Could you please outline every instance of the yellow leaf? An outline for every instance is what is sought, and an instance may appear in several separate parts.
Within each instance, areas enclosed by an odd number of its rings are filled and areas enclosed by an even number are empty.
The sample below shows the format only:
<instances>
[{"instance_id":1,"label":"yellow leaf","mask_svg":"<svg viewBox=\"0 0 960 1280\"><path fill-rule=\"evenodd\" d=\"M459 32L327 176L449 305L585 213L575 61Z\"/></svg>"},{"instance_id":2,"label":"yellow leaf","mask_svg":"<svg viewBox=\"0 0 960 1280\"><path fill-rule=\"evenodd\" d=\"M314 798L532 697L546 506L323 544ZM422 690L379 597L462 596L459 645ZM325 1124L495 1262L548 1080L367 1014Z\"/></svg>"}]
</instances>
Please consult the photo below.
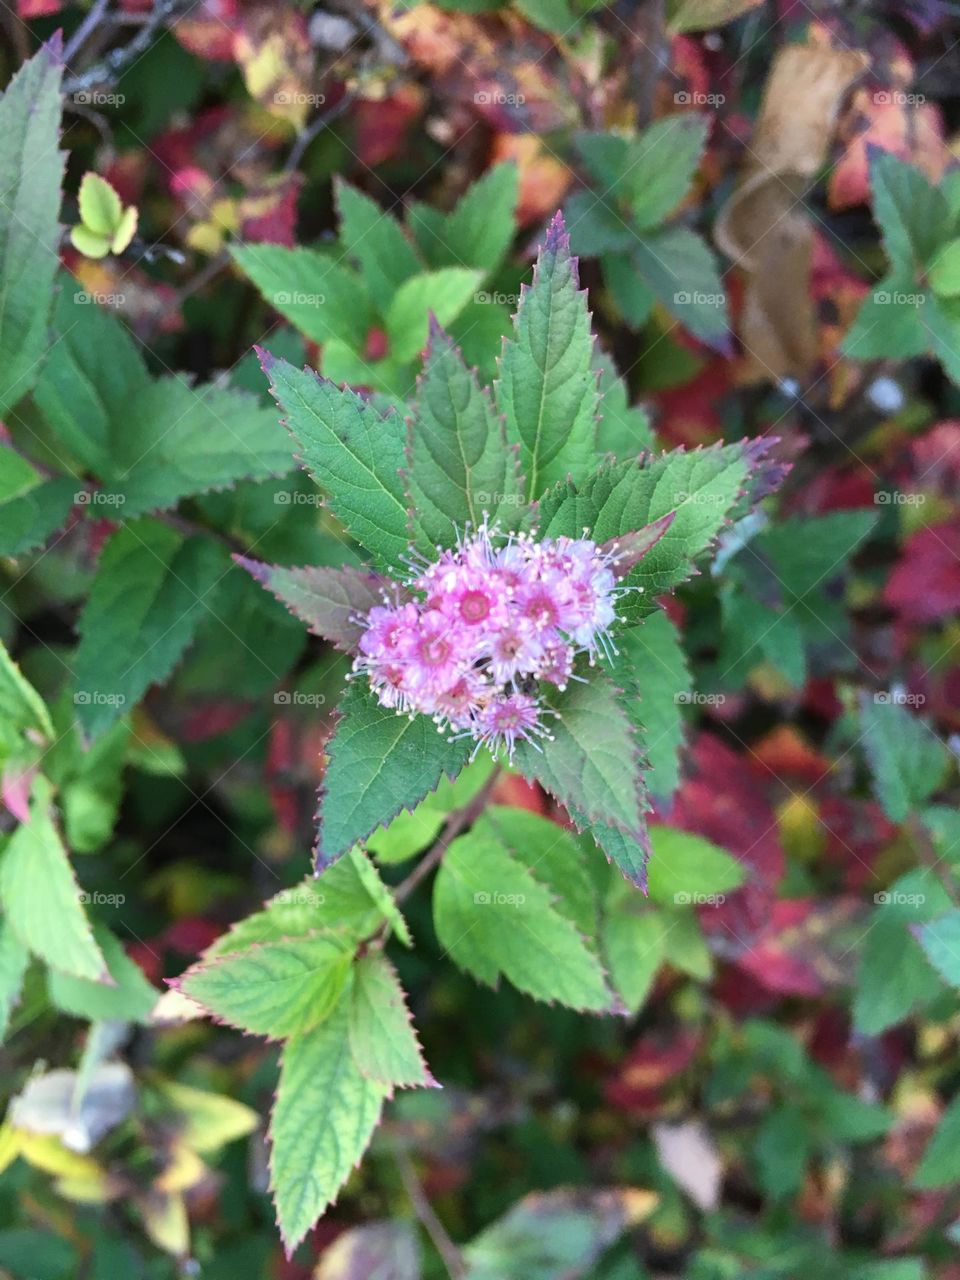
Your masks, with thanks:
<instances>
[{"instance_id":1,"label":"yellow leaf","mask_svg":"<svg viewBox=\"0 0 960 1280\"><path fill-rule=\"evenodd\" d=\"M196 1151L205 1154L213 1153L229 1142L249 1134L259 1126L259 1115L246 1105L228 1097L204 1091L172 1081L162 1081L159 1085L161 1093L187 1123L181 1134L183 1141Z\"/></svg>"},{"instance_id":2,"label":"yellow leaf","mask_svg":"<svg viewBox=\"0 0 960 1280\"><path fill-rule=\"evenodd\" d=\"M207 1167L196 1152L182 1142L178 1142L173 1149L171 1160L153 1184L156 1190L163 1193L183 1192L190 1189L202 1181L207 1172Z\"/></svg>"},{"instance_id":3,"label":"yellow leaf","mask_svg":"<svg viewBox=\"0 0 960 1280\"><path fill-rule=\"evenodd\" d=\"M140 1204L145 1229L149 1238L157 1247L174 1256L183 1258L189 1251L190 1243L189 1224L185 1204L182 1195L154 1193L148 1196Z\"/></svg>"},{"instance_id":4,"label":"yellow leaf","mask_svg":"<svg viewBox=\"0 0 960 1280\"><path fill-rule=\"evenodd\" d=\"M90 1157L71 1151L54 1135L37 1134L22 1130L15 1130L19 1146L19 1152L31 1165L55 1176L71 1179L94 1179L102 1176L102 1170L95 1160Z\"/></svg>"},{"instance_id":5,"label":"yellow leaf","mask_svg":"<svg viewBox=\"0 0 960 1280\"><path fill-rule=\"evenodd\" d=\"M0 1130L0 1175L15 1161L20 1152L20 1145L19 1134L8 1122L4 1122Z\"/></svg>"},{"instance_id":6,"label":"yellow leaf","mask_svg":"<svg viewBox=\"0 0 960 1280\"><path fill-rule=\"evenodd\" d=\"M135 205L124 208L122 216L114 233L110 246L113 253L120 254L128 247L136 231L138 223L138 210Z\"/></svg>"},{"instance_id":7,"label":"yellow leaf","mask_svg":"<svg viewBox=\"0 0 960 1280\"><path fill-rule=\"evenodd\" d=\"M109 182L95 173L87 171L81 182L78 201L81 220L86 228L97 235L109 239L116 231L121 221L122 205L118 194Z\"/></svg>"}]
</instances>

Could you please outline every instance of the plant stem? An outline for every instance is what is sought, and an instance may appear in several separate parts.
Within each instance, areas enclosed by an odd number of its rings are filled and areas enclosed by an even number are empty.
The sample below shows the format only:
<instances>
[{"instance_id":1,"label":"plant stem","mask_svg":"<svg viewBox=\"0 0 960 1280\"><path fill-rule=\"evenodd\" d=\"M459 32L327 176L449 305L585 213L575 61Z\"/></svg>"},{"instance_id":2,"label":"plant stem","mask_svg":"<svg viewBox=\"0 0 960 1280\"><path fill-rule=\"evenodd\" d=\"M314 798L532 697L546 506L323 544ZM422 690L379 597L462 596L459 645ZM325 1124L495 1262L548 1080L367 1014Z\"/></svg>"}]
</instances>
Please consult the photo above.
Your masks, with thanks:
<instances>
[{"instance_id":1,"label":"plant stem","mask_svg":"<svg viewBox=\"0 0 960 1280\"><path fill-rule=\"evenodd\" d=\"M417 1218L423 1226L443 1261L451 1280L461 1280L466 1274L466 1268L461 1252L449 1235L435 1212L420 1183L408 1154L398 1146L395 1150L395 1158L400 1176Z\"/></svg>"}]
</instances>

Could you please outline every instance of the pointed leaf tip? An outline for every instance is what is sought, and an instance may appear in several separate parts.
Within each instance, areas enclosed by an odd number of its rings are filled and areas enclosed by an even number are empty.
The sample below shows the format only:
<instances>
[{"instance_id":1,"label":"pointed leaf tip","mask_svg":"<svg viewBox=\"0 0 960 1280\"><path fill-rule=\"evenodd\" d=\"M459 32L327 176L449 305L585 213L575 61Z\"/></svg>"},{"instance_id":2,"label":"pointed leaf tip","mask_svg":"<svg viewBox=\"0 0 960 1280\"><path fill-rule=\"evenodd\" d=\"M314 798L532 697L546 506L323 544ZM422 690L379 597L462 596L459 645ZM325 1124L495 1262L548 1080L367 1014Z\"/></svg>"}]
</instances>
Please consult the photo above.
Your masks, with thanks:
<instances>
[{"instance_id":1,"label":"pointed leaf tip","mask_svg":"<svg viewBox=\"0 0 960 1280\"><path fill-rule=\"evenodd\" d=\"M266 349L254 343L253 349L256 354L262 369L269 379L273 367L277 362L277 357Z\"/></svg>"},{"instance_id":2,"label":"pointed leaf tip","mask_svg":"<svg viewBox=\"0 0 960 1280\"><path fill-rule=\"evenodd\" d=\"M548 251L557 253L562 252L568 252L570 239L566 227L562 211L558 210L549 223L544 247Z\"/></svg>"},{"instance_id":3,"label":"pointed leaf tip","mask_svg":"<svg viewBox=\"0 0 960 1280\"><path fill-rule=\"evenodd\" d=\"M64 45L62 28L58 28L45 43L43 48L54 64L63 64L63 51Z\"/></svg>"}]
</instances>

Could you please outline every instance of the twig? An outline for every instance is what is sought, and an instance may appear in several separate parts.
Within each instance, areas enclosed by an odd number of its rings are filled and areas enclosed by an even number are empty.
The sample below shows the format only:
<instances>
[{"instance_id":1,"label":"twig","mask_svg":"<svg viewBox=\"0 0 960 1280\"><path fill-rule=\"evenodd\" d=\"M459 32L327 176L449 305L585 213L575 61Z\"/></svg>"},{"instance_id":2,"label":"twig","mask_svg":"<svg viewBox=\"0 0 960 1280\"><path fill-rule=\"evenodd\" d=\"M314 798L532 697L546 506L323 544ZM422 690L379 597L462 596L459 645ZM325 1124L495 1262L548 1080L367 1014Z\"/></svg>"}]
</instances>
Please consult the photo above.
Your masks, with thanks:
<instances>
[{"instance_id":1,"label":"twig","mask_svg":"<svg viewBox=\"0 0 960 1280\"><path fill-rule=\"evenodd\" d=\"M309 146L321 132L343 114L351 104L355 96L354 90L348 90L338 102L328 111L316 117L297 137L285 162L283 172L290 173L296 170Z\"/></svg>"},{"instance_id":2,"label":"twig","mask_svg":"<svg viewBox=\"0 0 960 1280\"><path fill-rule=\"evenodd\" d=\"M63 54L63 60L66 65L77 55L89 37L104 19L110 0L95 0L89 11L65 47Z\"/></svg>"},{"instance_id":3,"label":"twig","mask_svg":"<svg viewBox=\"0 0 960 1280\"><path fill-rule=\"evenodd\" d=\"M439 863L456 836L474 821L484 809L501 771L500 766L496 766L476 796L465 806L449 815L443 828L434 844L413 870L394 891L393 896L398 904L405 900L419 884Z\"/></svg>"},{"instance_id":4,"label":"twig","mask_svg":"<svg viewBox=\"0 0 960 1280\"><path fill-rule=\"evenodd\" d=\"M405 1190L410 1200L415 1213L441 1257L451 1280L462 1280L466 1275L466 1266L460 1250L450 1237L434 1210L419 1181L408 1154L398 1146L394 1152L396 1164Z\"/></svg>"},{"instance_id":5,"label":"twig","mask_svg":"<svg viewBox=\"0 0 960 1280\"><path fill-rule=\"evenodd\" d=\"M64 84L64 92L68 95L115 78L135 59L149 47L157 30L175 16L178 9L185 6L187 0L155 0L155 6L148 18L128 43L110 50L102 60L78 75L68 78ZM76 35L70 44L76 41Z\"/></svg>"}]
</instances>

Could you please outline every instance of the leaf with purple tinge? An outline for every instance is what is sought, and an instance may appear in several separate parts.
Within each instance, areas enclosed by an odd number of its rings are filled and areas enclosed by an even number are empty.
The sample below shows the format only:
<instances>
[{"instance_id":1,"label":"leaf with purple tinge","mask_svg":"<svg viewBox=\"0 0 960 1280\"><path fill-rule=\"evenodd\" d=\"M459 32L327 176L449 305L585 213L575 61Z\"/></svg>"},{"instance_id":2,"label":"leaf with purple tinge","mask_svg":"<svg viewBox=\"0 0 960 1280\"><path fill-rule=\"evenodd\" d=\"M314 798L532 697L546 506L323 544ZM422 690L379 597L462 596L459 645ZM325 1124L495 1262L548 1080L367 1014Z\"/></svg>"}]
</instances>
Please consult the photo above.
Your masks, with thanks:
<instances>
[{"instance_id":1,"label":"leaf with purple tinge","mask_svg":"<svg viewBox=\"0 0 960 1280\"><path fill-rule=\"evenodd\" d=\"M291 567L267 564L236 554L233 559L244 568L298 618L306 623L312 633L321 637L345 652L355 652L364 628L361 616L382 602L386 579L374 573L353 567L331 568L324 566Z\"/></svg>"}]
</instances>

